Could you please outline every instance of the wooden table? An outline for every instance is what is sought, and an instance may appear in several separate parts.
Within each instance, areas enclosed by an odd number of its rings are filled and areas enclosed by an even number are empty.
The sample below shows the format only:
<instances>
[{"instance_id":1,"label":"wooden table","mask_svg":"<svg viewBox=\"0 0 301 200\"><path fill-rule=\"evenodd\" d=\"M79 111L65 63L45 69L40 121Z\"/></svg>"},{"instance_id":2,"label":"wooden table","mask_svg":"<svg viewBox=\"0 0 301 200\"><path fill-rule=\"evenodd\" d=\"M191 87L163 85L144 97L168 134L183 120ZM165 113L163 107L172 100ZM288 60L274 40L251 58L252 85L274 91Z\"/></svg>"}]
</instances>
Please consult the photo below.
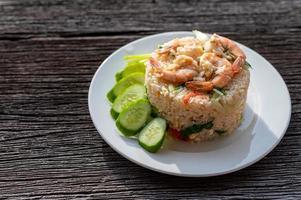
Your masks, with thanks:
<instances>
[{"instance_id":1,"label":"wooden table","mask_svg":"<svg viewBox=\"0 0 301 200\"><path fill-rule=\"evenodd\" d=\"M161 1L157 0L109 1L76 0L72 1L50 0L39 1L35 0L0 0L0 166L0 198L17 199L87 199L91 198L100 199L114 198L119 199L194 199L198 198L227 199L301 199L301 65L301 0L281 1L239 1L235 0L191 1ZM223 176L207 178L184 178L165 175L142 168L120 156L105 143L97 132L92 123L88 112L87 99L89 84L100 63L115 50L129 42L147 35L169 31L179 31L197 29L207 32L216 32L229 37L254 49L270 61L282 75L289 89L292 102L292 112L291 121L286 135L273 152L257 163L243 170Z\"/></svg>"}]
</instances>

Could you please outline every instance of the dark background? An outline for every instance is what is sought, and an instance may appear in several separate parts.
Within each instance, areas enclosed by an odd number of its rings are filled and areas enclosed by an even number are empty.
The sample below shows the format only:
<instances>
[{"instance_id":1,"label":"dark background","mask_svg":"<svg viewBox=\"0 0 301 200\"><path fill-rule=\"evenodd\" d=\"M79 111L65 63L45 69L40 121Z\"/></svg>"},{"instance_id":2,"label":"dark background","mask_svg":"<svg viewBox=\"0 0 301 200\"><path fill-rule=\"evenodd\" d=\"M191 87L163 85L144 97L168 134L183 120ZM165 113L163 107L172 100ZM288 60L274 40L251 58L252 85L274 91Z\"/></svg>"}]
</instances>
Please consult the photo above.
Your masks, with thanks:
<instances>
[{"instance_id":1,"label":"dark background","mask_svg":"<svg viewBox=\"0 0 301 200\"><path fill-rule=\"evenodd\" d=\"M124 199L182 199L210 198L217 199L301 199L301 125L301 66L301 0L253 1L222 0L204 1L108 1L76 0L72 1L50 0L41 1L35 0L0 0L0 198L21 199L55 199L90 198L105 199L109 198ZM147 35L169 31L193 30L198 29L205 32L215 32L227 36L252 48L269 60L281 74L289 89L292 102L292 111L291 122L285 136L279 145L267 156L256 164L237 172L223 176L207 178L184 178L165 175L148 170L134 164L113 151L102 139L92 124L88 111L87 96L89 85L93 75L103 60L122 45Z\"/></svg>"}]
</instances>

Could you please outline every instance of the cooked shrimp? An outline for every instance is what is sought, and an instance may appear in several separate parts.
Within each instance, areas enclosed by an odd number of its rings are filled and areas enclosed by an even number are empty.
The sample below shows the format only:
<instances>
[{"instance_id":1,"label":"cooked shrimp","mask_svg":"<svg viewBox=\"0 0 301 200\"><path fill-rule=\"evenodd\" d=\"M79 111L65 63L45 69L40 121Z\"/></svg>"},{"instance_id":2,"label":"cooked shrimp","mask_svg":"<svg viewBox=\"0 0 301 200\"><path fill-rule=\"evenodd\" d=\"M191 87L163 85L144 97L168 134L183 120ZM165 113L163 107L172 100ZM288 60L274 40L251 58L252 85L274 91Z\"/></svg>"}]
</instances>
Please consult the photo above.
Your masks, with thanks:
<instances>
[{"instance_id":1,"label":"cooked shrimp","mask_svg":"<svg viewBox=\"0 0 301 200\"><path fill-rule=\"evenodd\" d=\"M200 46L185 46L183 47L178 47L177 50L177 55L184 55L194 58L192 59L197 59L198 57L202 55L203 51L202 47Z\"/></svg>"},{"instance_id":2,"label":"cooked shrimp","mask_svg":"<svg viewBox=\"0 0 301 200\"><path fill-rule=\"evenodd\" d=\"M163 47L159 49L155 52L158 53L160 56L160 54L164 54L168 53L172 50L176 50L176 49L180 44L179 39L177 38L175 39L170 41L166 43L162 46Z\"/></svg>"},{"instance_id":3,"label":"cooked shrimp","mask_svg":"<svg viewBox=\"0 0 301 200\"><path fill-rule=\"evenodd\" d=\"M223 48L231 52L234 56L239 57L243 57L241 58L246 59L246 57L243 51L237 46L235 42L225 37L220 36L215 34L214 37L215 35L216 40L220 43Z\"/></svg>"},{"instance_id":4,"label":"cooked shrimp","mask_svg":"<svg viewBox=\"0 0 301 200\"><path fill-rule=\"evenodd\" d=\"M213 53L205 53L200 59L200 64L203 65L208 65L209 62L211 64L215 71L215 75L211 81L190 81L186 83L186 87L191 89L194 90L207 92L212 90L214 87L221 88L225 87L230 81L234 74L231 63L226 59L220 57Z\"/></svg>"},{"instance_id":5,"label":"cooked shrimp","mask_svg":"<svg viewBox=\"0 0 301 200\"><path fill-rule=\"evenodd\" d=\"M245 64L246 56L244 53L238 46L235 42L225 37L219 36L217 36L217 39L220 43L224 49L225 49L235 56L235 59L232 65L233 70L235 74L239 72L244 64Z\"/></svg>"},{"instance_id":6,"label":"cooked shrimp","mask_svg":"<svg viewBox=\"0 0 301 200\"><path fill-rule=\"evenodd\" d=\"M159 73L160 78L161 78L166 81L170 83L177 84L181 84L191 80L198 74L197 71L190 69L179 69L175 71L163 70L160 72Z\"/></svg>"},{"instance_id":7,"label":"cooked shrimp","mask_svg":"<svg viewBox=\"0 0 301 200\"><path fill-rule=\"evenodd\" d=\"M176 39L164 44L161 48L156 51L160 56L166 60L167 57L168 59L168 55L175 56L175 54L178 55L186 55L191 57L195 59L203 53L202 44L200 41L195 38L191 37L183 37L185 38Z\"/></svg>"},{"instance_id":8,"label":"cooked shrimp","mask_svg":"<svg viewBox=\"0 0 301 200\"><path fill-rule=\"evenodd\" d=\"M212 90L213 90L213 83L209 81L188 81L190 82L186 82L185 85L188 88L192 89L194 91L208 92Z\"/></svg>"},{"instance_id":9,"label":"cooked shrimp","mask_svg":"<svg viewBox=\"0 0 301 200\"><path fill-rule=\"evenodd\" d=\"M199 40L193 37L185 37L178 39L178 42L179 46L189 46L198 45L202 45L202 42Z\"/></svg>"},{"instance_id":10,"label":"cooked shrimp","mask_svg":"<svg viewBox=\"0 0 301 200\"><path fill-rule=\"evenodd\" d=\"M233 61L232 67L234 74L235 74L239 73L241 69L245 62L245 61L246 60L241 57L237 57L234 62Z\"/></svg>"},{"instance_id":11,"label":"cooked shrimp","mask_svg":"<svg viewBox=\"0 0 301 200\"><path fill-rule=\"evenodd\" d=\"M187 68L196 70L198 68L198 64L192 57L184 55L178 55L180 56L176 56L175 60L173 62L177 67L178 68Z\"/></svg>"},{"instance_id":12,"label":"cooked shrimp","mask_svg":"<svg viewBox=\"0 0 301 200\"><path fill-rule=\"evenodd\" d=\"M168 67L170 68L163 68L160 64L155 58L151 57L149 62L156 72L160 78L167 82L175 84L181 84L193 79L194 77L198 75L198 73L196 70L197 65L196 61L191 58L187 56L182 55L177 57L174 61L175 62Z\"/></svg>"},{"instance_id":13,"label":"cooked shrimp","mask_svg":"<svg viewBox=\"0 0 301 200\"><path fill-rule=\"evenodd\" d=\"M204 48L205 48L205 52L212 52L220 56L224 56L227 54L231 54L226 56L228 60L229 59L235 59L232 66L235 73L238 73L241 69L245 62L246 56L244 53L238 46L235 42L225 37L220 36L216 34L213 34L211 38L205 43Z\"/></svg>"}]
</instances>

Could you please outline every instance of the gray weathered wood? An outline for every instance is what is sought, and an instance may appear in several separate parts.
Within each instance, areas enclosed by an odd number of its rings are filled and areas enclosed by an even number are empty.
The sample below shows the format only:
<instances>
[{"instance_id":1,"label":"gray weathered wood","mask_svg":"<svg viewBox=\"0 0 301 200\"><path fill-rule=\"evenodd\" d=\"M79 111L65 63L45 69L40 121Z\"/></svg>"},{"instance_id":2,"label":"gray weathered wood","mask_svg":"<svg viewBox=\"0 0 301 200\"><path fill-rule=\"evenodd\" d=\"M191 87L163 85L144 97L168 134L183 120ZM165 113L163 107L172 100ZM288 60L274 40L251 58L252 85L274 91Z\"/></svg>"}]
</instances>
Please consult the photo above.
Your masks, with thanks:
<instances>
[{"instance_id":1,"label":"gray weathered wood","mask_svg":"<svg viewBox=\"0 0 301 200\"><path fill-rule=\"evenodd\" d=\"M0 199L69 199L73 198L120 199L195 199L199 198L226 199L301 199L301 67L301 0L283 1L238 1L234 0L194 1L93 1L25 0L23 1L0 1ZM99 64L111 53L122 45L146 35L160 32L197 29L208 32L217 32L230 37L256 50L271 62L281 74L288 86L292 101L292 114L290 126L284 138L277 148L261 161L241 171L219 177L205 178L180 178L156 173L133 164L116 153L101 139L91 121L87 106L87 94L90 81Z\"/></svg>"}]
</instances>

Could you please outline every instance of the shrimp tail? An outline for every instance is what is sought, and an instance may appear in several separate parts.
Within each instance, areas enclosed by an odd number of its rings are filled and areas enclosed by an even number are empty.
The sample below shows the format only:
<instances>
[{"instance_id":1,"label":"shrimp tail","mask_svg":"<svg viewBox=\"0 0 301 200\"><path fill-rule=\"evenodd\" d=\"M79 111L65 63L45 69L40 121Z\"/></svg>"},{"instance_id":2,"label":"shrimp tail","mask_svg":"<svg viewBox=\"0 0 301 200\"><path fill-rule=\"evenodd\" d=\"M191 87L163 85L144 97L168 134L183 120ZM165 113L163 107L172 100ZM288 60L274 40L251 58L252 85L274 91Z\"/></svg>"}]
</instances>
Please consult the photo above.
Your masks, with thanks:
<instances>
[{"instance_id":1,"label":"shrimp tail","mask_svg":"<svg viewBox=\"0 0 301 200\"><path fill-rule=\"evenodd\" d=\"M238 46L235 42L225 37L224 37L217 35L218 40L223 47L227 49L233 54L237 57L243 57L241 58L246 59L246 55L244 53Z\"/></svg>"},{"instance_id":2,"label":"shrimp tail","mask_svg":"<svg viewBox=\"0 0 301 200\"><path fill-rule=\"evenodd\" d=\"M239 57L236 58L232 65L232 69L234 73L235 74L239 73L242 67L245 63L245 59L239 56Z\"/></svg>"}]
</instances>

